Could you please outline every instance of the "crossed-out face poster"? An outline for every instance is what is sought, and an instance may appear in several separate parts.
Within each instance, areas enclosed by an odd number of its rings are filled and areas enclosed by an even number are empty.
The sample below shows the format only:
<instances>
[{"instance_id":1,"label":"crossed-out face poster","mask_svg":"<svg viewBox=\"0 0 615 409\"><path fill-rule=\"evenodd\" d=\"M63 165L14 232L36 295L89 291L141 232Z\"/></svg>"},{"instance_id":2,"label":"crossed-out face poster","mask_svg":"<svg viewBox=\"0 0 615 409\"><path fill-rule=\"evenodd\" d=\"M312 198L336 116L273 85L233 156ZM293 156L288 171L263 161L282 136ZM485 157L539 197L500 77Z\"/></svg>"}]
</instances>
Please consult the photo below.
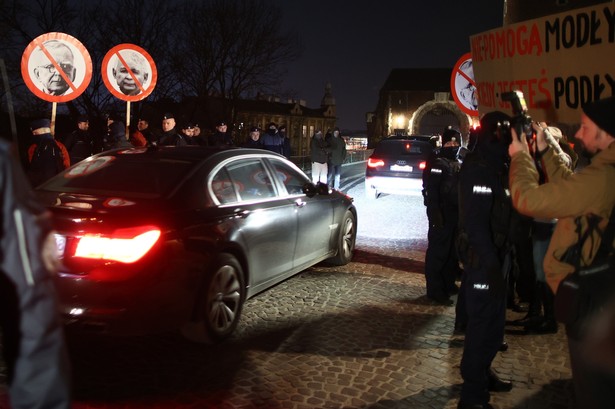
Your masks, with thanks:
<instances>
[{"instance_id":1,"label":"crossed-out face poster","mask_svg":"<svg viewBox=\"0 0 615 409\"><path fill-rule=\"evenodd\" d=\"M26 48L22 56L21 69L23 79L30 91L40 98L50 102L66 102L76 98L83 93L89 84L92 74L92 63L90 55L84 45L75 38L65 33L51 32L42 35L34 39Z\"/></svg>"},{"instance_id":2,"label":"crossed-out face poster","mask_svg":"<svg viewBox=\"0 0 615 409\"><path fill-rule=\"evenodd\" d=\"M481 115L496 110L511 113L511 104L501 100L502 93L514 90L522 90L528 107L528 112L533 119L564 123L578 123L582 106L589 102L615 95L615 3L606 3L596 6L579 9L509 25L470 37L471 52L478 97L478 110Z\"/></svg>"}]
</instances>

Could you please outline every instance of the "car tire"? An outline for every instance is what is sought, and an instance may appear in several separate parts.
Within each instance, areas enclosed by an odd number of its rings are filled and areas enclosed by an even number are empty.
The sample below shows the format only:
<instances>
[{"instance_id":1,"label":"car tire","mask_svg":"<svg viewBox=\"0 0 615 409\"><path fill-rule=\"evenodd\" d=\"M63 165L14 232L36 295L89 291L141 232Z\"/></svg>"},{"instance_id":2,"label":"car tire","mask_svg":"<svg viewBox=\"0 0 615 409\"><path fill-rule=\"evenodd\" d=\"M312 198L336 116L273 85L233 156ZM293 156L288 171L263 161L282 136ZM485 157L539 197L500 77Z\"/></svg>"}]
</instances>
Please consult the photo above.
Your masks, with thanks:
<instances>
[{"instance_id":1,"label":"car tire","mask_svg":"<svg viewBox=\"0 0 615 409\"><path fill-rule=\"evenodd\" d=\"M235 257L226 253L221 253L207 274L197 303L197 308L194 320L184 325L181 330L182 335L190 341L202 343L217 343L230 337L238 324L245 299L246 291L243 271L241 265Z\"/></svg>"},{"instance_id":2,"label":"car tire","mask_svg":"<svg viewBox=\"0 0 615 409\"><path fill-rule=\"evenodd\" d=\"M337 241L337 255L327 261L333 265L345 265L350 262L354 253L357 231L356 216L349 210L347 210L344 216L341 224Z\"/></svg>"}]
</instances>

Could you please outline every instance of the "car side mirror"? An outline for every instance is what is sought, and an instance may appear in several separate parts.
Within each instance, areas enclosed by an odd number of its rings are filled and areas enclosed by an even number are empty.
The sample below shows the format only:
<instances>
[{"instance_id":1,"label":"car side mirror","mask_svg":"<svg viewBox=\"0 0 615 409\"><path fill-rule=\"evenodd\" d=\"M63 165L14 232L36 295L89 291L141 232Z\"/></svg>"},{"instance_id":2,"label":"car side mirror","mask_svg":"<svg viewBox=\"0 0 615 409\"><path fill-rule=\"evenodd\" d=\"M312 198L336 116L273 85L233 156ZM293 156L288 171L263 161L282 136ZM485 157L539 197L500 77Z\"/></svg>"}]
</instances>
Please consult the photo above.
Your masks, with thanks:
<instances>
[{"instance_id":1,"label":"car side mirror","mask_svg":"<svg viewBox=\"0 0 615 409\"><path fill-rule=\"evenodd\" d=\"M329 195L332 191L330 187L325 183L318 182L316 186L317 190L319 195Z\"/></svg>"},{"instance_id":2,"label":"car side mirror","mask_svg":"<svg viewBox=\"0 0 615 409\"><path fill-rule=\"evenodd\" d=\"M310 182L303 184L302 191L309 197L313 197L317 195L327 195L331 193L331 189L327 184L319 182L316 185Z\"/></svg>"}]
</instances>

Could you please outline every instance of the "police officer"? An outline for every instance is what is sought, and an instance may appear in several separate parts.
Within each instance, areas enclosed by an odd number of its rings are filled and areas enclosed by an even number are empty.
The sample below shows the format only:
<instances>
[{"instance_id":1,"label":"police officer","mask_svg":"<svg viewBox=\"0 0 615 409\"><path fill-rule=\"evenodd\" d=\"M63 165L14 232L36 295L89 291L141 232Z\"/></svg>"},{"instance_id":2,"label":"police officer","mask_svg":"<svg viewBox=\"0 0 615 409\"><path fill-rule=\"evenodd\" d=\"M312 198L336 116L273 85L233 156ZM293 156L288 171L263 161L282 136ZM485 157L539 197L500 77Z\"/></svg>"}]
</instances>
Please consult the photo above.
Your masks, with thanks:
<instances>
[{"instance_id":1,"label":"police officer","mask_svg":"<svg viewBox=\"0 0 615 409\"><path fill-rule=\"evenodd\" d=\"M162 121L162 134L160 138L160 145L179 146L185 146L189 144L189 142L184 135L178 133L176 129L176 122L174 114L170 113L164 113Z\"/></svg>"},{"instance_id":2,"label":"police officer","mask_svg":"<svg viewBox=\"0 0 615 409\"><path fill-rule=\"evenodd\" d=\"M449 297L458 292L455 280L460 271L459 263L454 245L458 221L458 191L457 186L458 174L461 163L458 156L460 144L460 132L449 127L444 132L442 136L442 147L433 152L427 163L423 175L423 194L429 222L428 237L428 246L425 258L425 273L427 297L435 303L449 306L454 303Z\"/></svg>"},{"instance_id":3,"label":"police officer","mask_svg":"<svg viewBox=\"0 0 615 409\"><path fill-rule=\"evenodd\" d=\"M67 136L64 141L64 145L69 153L70 163L72 165L93 155L94 153L94 141L92 136L89 131L89 120L87 115L80 115L77 120L77 129Z\"/></svg>"},{"instance_id":4,"label":"police officer","mask_svg":"<svg viewBox=\"0 0 615 409\"><path fill-rule=\"evenodd\" d=\"M58 307L52 275L58 265L56 244L50 228L51 219L38 204L19 165L11 154L10 145L0 137L0 192L2 212L0 216L0 318L3 353L6 364L11 408L33 408L70 409L69 363L61 321L57 313Z\"/></svg>"},{"instance_id":5,"label":"police officer","mask_svg":"<svg viewBox=\"0 0 615 409\"><path fill-rule=\"evenodd\" d=\"M460 233L466 242L460 254L464 263L464 283L467 323L461 367L463 382L458 408L493 408L489 403L490 391L510 391L513 383L499 379L491 369L491 364L503 341L505 324L507 275L510 269L510 250L509 235L512 204L507 188L508 168L509 162L507 152L510 136L507 126L511 118L500 112L491 112L482 117L476 148L466 156L459 175L459 201Z\"/></svg>"},{"instance_id":6,"label":"police officer","mask_svg":"<svg viewBox=\"0 0 615 409\"><path fill-rule=\"evenodd\" d=\"M208 142L209 146L215 147L219 147L232 146L234 145L231 135L228 131L228 124L224 121L219 121L216 125L214 134L209 135Z\"/></svg>"}]
</instances>

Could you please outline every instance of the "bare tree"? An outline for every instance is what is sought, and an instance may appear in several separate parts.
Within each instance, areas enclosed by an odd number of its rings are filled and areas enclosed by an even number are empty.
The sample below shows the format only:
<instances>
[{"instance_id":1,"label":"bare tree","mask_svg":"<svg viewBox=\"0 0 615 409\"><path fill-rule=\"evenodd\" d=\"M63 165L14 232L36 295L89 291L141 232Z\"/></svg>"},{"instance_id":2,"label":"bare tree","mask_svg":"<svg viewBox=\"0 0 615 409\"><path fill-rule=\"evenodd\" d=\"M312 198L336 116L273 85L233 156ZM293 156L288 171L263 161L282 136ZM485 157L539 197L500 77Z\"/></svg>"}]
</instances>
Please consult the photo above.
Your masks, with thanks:
<instances>
[{"instance_id":1,"label":"bare tree","mask_svg":"<svg viewBox=\"0 0 615 409\"><path fill-rule=\"evenodd\" d=\"M179 51L192 56L183 60L178 69L181 73L182 90L187 94L201 96L216 95L232 100L259 92L267 92L275 90L280 78L285 72L285 65L298 57L302 51L302 45L296 33L282 33L281 10L268 2L260 0L208 0L195 5L187 2L184 21L185 37L191 39Z\"/></svg>"},{"instance_id":2,"label":"bare tree","mask_svg":"<svg viewBox=\"0 0 615 409\"><path fill-rule=\"evenodd\" d=\"M152 57L157 67L158 77L155 89L149 100L180 100L186 96L221 96L233 106L236 100L261 92L270 93L275 91L286 65L300 55L302 46L297 34L282 32L281 10L267 1L255 0L110 0L95 2L85 2L78 0L0 0L0 42L12 82L12 87L23 110L38 110L50 105L28 92L21 78L20 61L25 47L36 37L47 32L58 31L67 33L79 39L89 51L93 65L92 79L84 94L63 106L73 113L81 112L100 113L112 107L120 108L123 103L111 95L104 85L100 71L104 56L114 46L124 43L132 43L143 47Z\"/></svg>"}]
</instances>

